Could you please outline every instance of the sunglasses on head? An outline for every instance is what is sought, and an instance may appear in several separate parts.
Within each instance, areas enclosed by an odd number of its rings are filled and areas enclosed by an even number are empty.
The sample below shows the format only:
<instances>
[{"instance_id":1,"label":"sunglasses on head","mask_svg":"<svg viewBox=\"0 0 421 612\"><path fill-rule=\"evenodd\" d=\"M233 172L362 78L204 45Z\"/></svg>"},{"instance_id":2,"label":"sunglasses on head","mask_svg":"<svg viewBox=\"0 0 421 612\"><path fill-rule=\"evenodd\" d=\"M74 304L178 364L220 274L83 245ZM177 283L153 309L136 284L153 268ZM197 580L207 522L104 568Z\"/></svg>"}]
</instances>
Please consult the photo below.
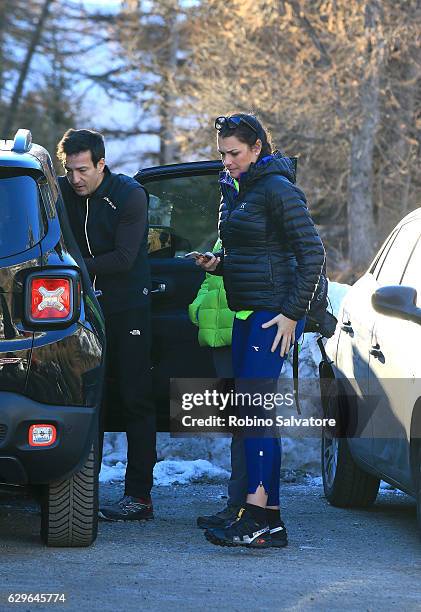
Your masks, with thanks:
<instances>
[{"instance_id":1,"label":"sunglasses on head","mask_svg":"<svg viewBox=\"0 0 421 612\"><path fill-rule=\"evenodd\" d=\"M242 123L246 124L257 136L258 134L257 128L251 124L248 120L240 116L235 115L228 117L224 116L220 116L215 119L214 128L219 131L225 127L229 129L234 129L238 127Z\"/></svg>"}]
</instances>

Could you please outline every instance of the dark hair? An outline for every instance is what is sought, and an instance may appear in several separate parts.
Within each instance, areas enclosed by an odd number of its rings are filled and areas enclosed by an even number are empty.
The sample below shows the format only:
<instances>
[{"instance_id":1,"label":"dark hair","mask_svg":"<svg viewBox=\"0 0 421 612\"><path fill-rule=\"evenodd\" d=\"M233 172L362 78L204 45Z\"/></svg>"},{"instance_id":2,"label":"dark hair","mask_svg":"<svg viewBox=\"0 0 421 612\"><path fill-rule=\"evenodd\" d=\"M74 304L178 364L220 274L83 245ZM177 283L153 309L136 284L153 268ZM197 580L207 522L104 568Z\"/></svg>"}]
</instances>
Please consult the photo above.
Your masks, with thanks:
<instances>
[{"instance_id":1,"label":"dark hair","mask_svg":"<svg viewBox=\"0 0 421 612\"><path fill-rule=\"evenodd\" d=\"M86 151L90 151L93 164L96 167L100 159L105 158L105 146L103 136L98 132L87 129L81 129L77 130L73 129L69 129L65 133L57 146L57 157L64 166L66 156L75 154Z\"/></svg>"},{"instance_id":2,"label":"dark hair","mask_svg":"<svg viewBox=\"0 0 421 612\"><path fill-rule=\"evenodd\" d=\"M246 122L240 122L236 127L229 127L228 122L218 132L219 136L223 138L233 136L237 137L239 141L245 143L250 146L254 145L259 138L262 142L262 149L258 158L259 159L272 154L273 150L270 133L263 126L255 115L239 113L235 113L230 117L238 117L244 119ZM254 126L253 130L250 126Z\"/></svg>"}]
</instances>

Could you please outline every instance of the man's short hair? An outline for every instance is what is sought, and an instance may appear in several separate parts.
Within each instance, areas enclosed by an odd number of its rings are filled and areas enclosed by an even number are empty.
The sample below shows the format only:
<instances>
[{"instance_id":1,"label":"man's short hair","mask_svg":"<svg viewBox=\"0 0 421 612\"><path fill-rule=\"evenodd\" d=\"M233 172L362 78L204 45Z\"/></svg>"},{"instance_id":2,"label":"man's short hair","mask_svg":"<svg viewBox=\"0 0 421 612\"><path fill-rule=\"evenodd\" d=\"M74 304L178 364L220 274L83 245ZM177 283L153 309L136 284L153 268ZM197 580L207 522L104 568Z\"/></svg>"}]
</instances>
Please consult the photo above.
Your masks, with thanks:
<instances>
[{"instance_id":1,"label":"man's short hair","mask_svg":"<svg viewBox=\"0 0 421 612\"><path fill-rule=\"evenodd\" d=\"M100 159L105 158L105 146L103 136L98 132L87 129L80 129L78 130L72 129L67 130L58 144L57 149L57 156L63 165L65 164L66 156L75 154L86 151L90 151L93 164L96 167Z\"/></svg>"}]
</instances>

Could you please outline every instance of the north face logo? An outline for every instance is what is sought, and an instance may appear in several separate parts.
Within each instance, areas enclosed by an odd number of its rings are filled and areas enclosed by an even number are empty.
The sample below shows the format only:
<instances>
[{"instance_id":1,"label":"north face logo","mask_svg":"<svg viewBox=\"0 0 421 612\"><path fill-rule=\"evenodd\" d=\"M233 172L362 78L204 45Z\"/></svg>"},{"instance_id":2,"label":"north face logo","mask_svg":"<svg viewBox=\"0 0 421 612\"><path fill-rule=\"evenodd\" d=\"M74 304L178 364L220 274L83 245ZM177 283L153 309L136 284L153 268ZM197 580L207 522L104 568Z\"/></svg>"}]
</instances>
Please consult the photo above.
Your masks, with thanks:
<instances>
[{"instance_id":1,"label":"north face logo","mask_svg":"<svg viewBox=\"0 0 421 612\"><path fill-rule=\"evenodd\" d=\"M244 202L240 204L239 209L240 210L244 210L246 205L246 202Z\"/></svg>"},{"instance_id":2,"label":"north face logo","mask_svg":"<svg viewBox=\"0 0 421 612\"><path fill-rule=\"evenodd\" d=\"M116 210L116 207L114 203L107 197L103 197L104 200L110 205L113 210Z\"/></svg>"}]
</instances>

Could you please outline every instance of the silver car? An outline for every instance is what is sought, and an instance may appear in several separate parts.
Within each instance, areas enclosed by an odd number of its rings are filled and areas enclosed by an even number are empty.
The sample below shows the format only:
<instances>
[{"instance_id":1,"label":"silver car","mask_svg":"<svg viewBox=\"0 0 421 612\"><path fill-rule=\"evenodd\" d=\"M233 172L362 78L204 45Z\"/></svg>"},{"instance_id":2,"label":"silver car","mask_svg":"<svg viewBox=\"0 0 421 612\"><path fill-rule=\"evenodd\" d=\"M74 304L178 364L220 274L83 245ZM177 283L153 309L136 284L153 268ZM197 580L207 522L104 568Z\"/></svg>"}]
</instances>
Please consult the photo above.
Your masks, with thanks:
<instances>
[{"instance_id":1,"label":"silver car","mask_svg":"<svg viewBox=\"0 0 421 612\"><path fill-rule=\"evenodd\" d=\"M351 288L343 300L340 308L336 333L326 344L326 354L320 366L322 403L325 414L336 419L336 426L324 429L322 437L322 471L325 495L332 505L346 507L371 505L376 498L381 479L416 498L419 528L421 524L421 362L419 356L421 341L421 208L405 217L390 234L367 271Z\"/></svg>"}]
</instances>

